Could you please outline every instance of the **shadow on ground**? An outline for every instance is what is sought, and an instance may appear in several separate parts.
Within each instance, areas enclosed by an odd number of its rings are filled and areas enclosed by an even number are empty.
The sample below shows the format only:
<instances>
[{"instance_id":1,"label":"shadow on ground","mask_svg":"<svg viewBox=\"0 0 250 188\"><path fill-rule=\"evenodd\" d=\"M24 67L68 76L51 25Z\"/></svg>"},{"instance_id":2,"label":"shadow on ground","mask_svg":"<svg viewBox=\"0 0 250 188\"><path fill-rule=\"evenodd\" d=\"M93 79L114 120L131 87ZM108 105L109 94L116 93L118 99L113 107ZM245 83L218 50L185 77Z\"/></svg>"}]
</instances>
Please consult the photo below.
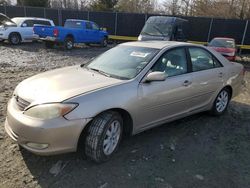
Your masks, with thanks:
<instances>
[{"instance_id":1,"label":"shadow on ground","mask_svg":"<svg viewBox=\"0 0 250 188\"><path fill-rule=\"evenodd\" d=\"M249 174L250 176L250 130L249 126L250 118L250 106L233 101L229 107L228 111L223 116L217 117L211 116L206 113L202 113L173 122L150 130L135 136L127 138L123 141L119 150L110 161L102 164L97 164L82 157L81 153L74 153L56 156L46 157L39 157L21 149L22 156L27 166L34 178L41 187L176 187L249 187L250 183ZM51 174L56 163L61 168L56 176Z\"/></svg>"}]
</instances>

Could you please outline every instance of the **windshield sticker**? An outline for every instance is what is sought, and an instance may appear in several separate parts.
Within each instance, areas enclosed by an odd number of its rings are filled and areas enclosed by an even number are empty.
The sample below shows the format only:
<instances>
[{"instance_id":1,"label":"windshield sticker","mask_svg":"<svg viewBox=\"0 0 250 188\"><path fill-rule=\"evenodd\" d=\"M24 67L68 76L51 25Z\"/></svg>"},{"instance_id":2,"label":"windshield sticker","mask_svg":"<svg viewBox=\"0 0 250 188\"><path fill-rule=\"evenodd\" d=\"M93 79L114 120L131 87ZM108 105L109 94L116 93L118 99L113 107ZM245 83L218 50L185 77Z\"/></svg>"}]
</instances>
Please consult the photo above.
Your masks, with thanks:
<instances>
[{"instance_id":1,"label":"windshield sticker","mask_svg":"<svg viewBox=\"0 0 250 188\"><path fill-rule=\"evenodd\" d=\"M131 53L130 56L140 57L143 58L147 57L150 53L138 52L135 51Z\"/></svg>"}]
</instances>

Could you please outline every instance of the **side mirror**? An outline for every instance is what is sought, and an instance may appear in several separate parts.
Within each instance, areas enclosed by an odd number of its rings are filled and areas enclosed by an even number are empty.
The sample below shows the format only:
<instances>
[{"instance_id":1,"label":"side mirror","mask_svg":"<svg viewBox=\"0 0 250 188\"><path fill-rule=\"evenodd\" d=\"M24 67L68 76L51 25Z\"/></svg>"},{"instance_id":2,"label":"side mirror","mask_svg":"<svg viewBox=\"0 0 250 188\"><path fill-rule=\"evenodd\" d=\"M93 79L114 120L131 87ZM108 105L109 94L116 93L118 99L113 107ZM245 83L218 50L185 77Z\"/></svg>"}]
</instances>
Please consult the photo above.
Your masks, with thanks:
<instances>
[{"instance_id":1,"label":"side mirror","mask_svg":"<svg viewBox=\"0 0 250 188\"><path fill-rule=\"evenodd\" d=\"M145 82L160 81L164 81L166 78L167 77L165 73L163 72L152 72L148 74L145 79Z\"/></svg>"},{"instance_id":2,"label":"side mirror","mask_svg":"<svg viewBox=\"0 0 250 188\"><path fill-rule=\"evenodd\" d=\"M22 27L27 27L27 25L28 24L24 23L23 22Z\"/></svg>"}]
</instances>

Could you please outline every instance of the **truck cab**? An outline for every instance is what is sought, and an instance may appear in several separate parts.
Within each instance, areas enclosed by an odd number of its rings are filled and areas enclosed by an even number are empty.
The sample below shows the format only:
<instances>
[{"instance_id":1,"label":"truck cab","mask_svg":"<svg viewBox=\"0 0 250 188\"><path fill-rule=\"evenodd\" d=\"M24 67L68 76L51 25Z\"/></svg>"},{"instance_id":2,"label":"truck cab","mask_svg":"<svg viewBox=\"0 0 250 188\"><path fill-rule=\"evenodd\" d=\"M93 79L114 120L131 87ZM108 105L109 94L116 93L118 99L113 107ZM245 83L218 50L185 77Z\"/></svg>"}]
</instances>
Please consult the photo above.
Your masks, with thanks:
<instances>
[{"instance_id":1,"label":"truck cab","mask_svg":"<svg viewBox=\"0 0 250 188\"><path fill-rule=\"evenodd\" d=\"M156 40L177 41L187 41L188 35L188 22L187 20L175 17L159 16L152 16L147 20L138 38L139 41Z\"/></svg>"}]
</instances>

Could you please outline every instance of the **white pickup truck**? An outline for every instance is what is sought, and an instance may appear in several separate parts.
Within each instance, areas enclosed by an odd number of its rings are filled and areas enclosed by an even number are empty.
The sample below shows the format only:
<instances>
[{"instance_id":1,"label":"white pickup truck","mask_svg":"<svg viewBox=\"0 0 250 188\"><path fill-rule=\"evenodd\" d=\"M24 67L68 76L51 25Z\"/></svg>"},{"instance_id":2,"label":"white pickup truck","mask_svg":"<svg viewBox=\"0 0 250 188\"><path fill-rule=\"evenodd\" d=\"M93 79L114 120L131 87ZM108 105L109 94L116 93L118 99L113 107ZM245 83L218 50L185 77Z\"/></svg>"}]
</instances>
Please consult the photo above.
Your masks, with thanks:
<instances>
[{"instance_id":1,"label":"white pickup truck","mask_svg":"<svg viewBox=\"0 0 250 188\"><path fill-rule=\"evenodd\" d=\"M28 17L19 17L13 18L11 19L6 16L5 15L0 13L0 41L8 40L11 44L16 45L21 43L22 42L32 42L32 41L37 39L37 36L33 34L33 26L35 25L39 25L54 26L54 22L51 20L42 18Z\"/></svg>"}]
</instances>

